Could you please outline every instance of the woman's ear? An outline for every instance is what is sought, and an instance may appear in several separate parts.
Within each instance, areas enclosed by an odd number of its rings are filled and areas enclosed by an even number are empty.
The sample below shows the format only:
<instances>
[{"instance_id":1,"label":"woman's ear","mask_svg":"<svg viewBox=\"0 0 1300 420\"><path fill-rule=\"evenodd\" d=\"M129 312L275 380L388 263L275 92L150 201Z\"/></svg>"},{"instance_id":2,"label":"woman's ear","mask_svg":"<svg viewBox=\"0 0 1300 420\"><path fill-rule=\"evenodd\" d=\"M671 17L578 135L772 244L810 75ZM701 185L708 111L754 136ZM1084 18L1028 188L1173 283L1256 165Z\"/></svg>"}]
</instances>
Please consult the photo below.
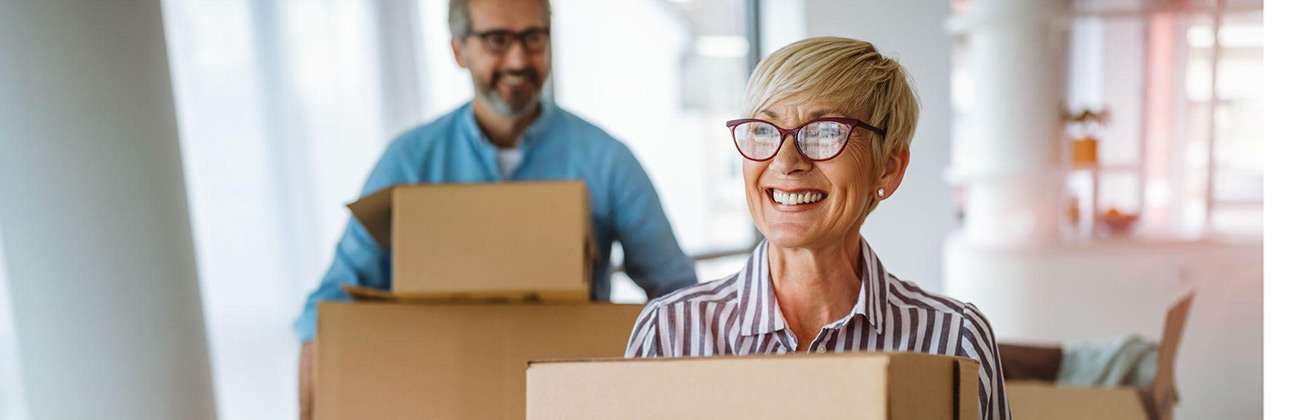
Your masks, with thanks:
<instances>
[{"instance_id":1,"label":"woman's ear","mask_svg":"<svg viewBox=\"0 0 1300 420\"><path fill-rule=\"evenodd\" d=\"M886 160L884 170L879 180L878 186L885 188L885 196L881 199L891 197L900 185L910 161L910 147L904 147L898 152Z\"/></svg>"}]
</instances>

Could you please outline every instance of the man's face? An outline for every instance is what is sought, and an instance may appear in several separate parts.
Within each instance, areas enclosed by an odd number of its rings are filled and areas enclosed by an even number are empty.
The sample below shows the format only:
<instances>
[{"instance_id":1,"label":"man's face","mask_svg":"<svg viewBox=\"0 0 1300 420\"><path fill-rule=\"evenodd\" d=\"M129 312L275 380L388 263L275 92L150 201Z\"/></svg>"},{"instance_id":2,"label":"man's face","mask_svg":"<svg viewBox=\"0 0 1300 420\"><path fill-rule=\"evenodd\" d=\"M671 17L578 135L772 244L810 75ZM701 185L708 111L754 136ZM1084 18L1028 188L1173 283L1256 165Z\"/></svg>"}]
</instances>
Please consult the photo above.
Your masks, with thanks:
<instances>
[{"instance_id":1,"label":"man's face","mask_svg":"<svg viewBox=\"0 0 1300 420\"><path fill-rule=\"evenodd\" d=\"M543 85L549 76L550 66L549 38L540 50L527 49L522 40L510 39L510 45L502 51L493 51L486 38L472 35L451 42L458 65L470 71L477 96L485 101L491 110L503 116L514 117L528 114L534 110L539 102ZM505 31L516 33L549 28L549 22L543 3L537 0L471 0L468 6L471 33L481 33L494 31Z\"/></svg>"}]
</instances>

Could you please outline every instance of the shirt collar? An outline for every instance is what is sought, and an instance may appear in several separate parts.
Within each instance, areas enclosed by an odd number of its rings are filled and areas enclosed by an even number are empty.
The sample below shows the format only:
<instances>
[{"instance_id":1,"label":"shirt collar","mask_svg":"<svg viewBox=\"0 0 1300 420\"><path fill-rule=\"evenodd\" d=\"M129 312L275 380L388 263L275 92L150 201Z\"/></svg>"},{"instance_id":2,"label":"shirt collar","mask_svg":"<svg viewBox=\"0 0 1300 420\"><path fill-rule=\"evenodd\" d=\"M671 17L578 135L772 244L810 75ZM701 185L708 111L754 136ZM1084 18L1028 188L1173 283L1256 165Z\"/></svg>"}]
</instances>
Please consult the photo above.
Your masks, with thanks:
<instances>
[{"instance_id":1,"label":"shirt collar","mask_svg":"<svg viewBox=\"0 0 1300 420\"><path fill-rule=\"evenodd\" d=\"M473 103L471 100L460 108L458 117L459 123L468 135L468 140L475 154L479 159L481 164L488 168L487 172L500 175L500 170L496 161L497 147L488 140L474 117ZM550 136L546 135L547 131L553 124L560 110L553 102L544 99L539 102L541 109L540 114L525 131L520 140L520 148L526 156L529 150Z\"/></svg>"},{"instance_id":2,"label":"shirt collar","mask_svg":"<svg viewBox=\"0 0 1300 420\"><path fill-rule=\"evenodd\" d=\"M551 101L544 99L540 101L540 114L524 133L521 140L521 146L526 150L532 147L546 137L544 134L550 129L557 117L559 110L557 106Z\"/></svg>"},{"instance_id":3,"label":"shirt collar","mask_svg":"<svg viewBox=\"0 0 1300 420\"><path fill-rule=\"evenodd\" d=\"M742 311L740 330L740 335L747 336L771 333L785 329L787 325L782 314L772 285L767 254L767 242L763 241L755 249L739 274L738 308ZM862 263L862 272L860 279L863 287L859 288L858 297L852 310L849 314L828 326L839 329L856 316L864 316L878 334L883 332L883 317L888 289L887 273L877 256L865 240L860 238Z\"/></svg>"},{"instance_id":4,"label":"shirt collar","mask_svg":"<svg viewBox=\"0 0 1300 420\"><path fill-rule=\"evenodd\" d=\"M740 323L740 335L747 336L770 333L786 328L786 323L778 305L770 278L767 256L767 241L763 240L755 249L739 274L738 308L741 312Z\"/></svg>"},{"instance_id":5,"label":"shirt collar","mask_svg":"<svg viewBox=\"0 0 1300 420\"><path fill-rule=\"evenodd\" d=\"M870 323L878 334L883 333L883 314L886 307L889 288L888 273L876 254L865 239L860 239L861 249L863 261L861 279L864 286L860 294L860 299L864 299L862 310Z\"/></svg>"},{"instance_id":6,"label":"shirt collar","mask_svg":"<svg viewBox=\"0 0 1300 420\"><path fill-rule=\"evenodd\" d=\"M525 131L521 139L520 146L526 150L545 137L546 132L557 118L560 110L551 100L541 100L539 104L540 114ZM472 100L461 107L459 119L461 124L465 126L478 147L485 148L495 152L495 145L488 140L474 117Z\"/></svg>"}]
</instances>

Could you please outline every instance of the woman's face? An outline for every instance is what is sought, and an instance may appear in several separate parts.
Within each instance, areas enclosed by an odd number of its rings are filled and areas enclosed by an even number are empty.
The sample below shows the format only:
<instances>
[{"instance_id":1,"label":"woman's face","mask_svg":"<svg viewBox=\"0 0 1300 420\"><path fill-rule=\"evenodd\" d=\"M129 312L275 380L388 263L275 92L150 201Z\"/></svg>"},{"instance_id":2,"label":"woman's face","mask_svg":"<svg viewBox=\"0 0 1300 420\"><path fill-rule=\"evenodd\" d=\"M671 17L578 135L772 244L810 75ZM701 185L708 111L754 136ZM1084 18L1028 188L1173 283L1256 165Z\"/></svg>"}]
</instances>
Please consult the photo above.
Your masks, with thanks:
<instances>
[{"instance_id":1,"label":"woman's face","mask_svg":"<svg viewBox=\"0 0 1300 420\"><path fill-rule=\"evenodd\" d=\"M787 136L773 159L760 162L742 158L748 205L755 224L772 245L789 248L817 247L841 243L849 236L856 238L876 189L884 185L890 193L897 184L889 177L881 177L881 171L874 167L870 142L884 140L858 127L852 133L842 153L827 161L810 161L798 152L794 135ZM764 119L784 128L794 128L814 119L824 117L845 117L863 119L861 115L849 115L836 111L836 104L796 94L760 110L754 118ZM777 202L776 194L806 194L821 198L810 203L784 204Z\"/></svg>"}]
</instances>

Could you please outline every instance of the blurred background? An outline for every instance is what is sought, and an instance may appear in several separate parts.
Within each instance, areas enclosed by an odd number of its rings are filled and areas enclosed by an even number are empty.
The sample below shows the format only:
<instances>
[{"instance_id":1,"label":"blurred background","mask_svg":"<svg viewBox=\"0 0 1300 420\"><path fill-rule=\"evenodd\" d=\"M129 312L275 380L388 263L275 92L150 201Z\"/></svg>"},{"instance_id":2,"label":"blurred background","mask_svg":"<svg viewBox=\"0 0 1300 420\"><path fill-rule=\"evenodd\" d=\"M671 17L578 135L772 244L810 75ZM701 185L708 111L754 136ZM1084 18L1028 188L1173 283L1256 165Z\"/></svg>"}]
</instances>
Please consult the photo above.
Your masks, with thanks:
<instances>
[{"instance_id":1,"label":"blurred background","mask_svg":"<svg viewBox=\"0 0 1300 420\"><path fill-rule=\"evenodd\" d=\"M1198 293L1178 362L1181 420L1262 417L1263 337L1263 22L1263 0L553 0L553 100L629 144L653 180L683 248L697 259L701 281L734 273L757 239L741 190L740 161L722 123L736 117L748 72L765 53L807 36L834 35L867 40L908 68L922 105L909 171L899 192L869 217L863 232L895 275L976 304L992 319L1001 341L1035 343L1104 339L1134 332L1158 340L1164 309L1186 290ZM121 403L149 396L182 407L210 407L223 419L296 419L297 342L290 325L323 272L365 177L391 138L470 99L469 74L456 67L450 52L445 0L191 0L79 2L5 2L0 27L30 29L0 36L7 61L0 61L1 190L0 219L0 419L27 420L68 409L46 394L60 379L43 376L69 354L103 351L105 364L160 360L155 374L187 397L142 395L127 388L101 398ZM42 86L81 71L123 75L118 86L59 84L51 101L73 113L51 118L23 104ZM160 280L86 271L41 251L66 250L84 261L104 261L126 273L134 266L177 275ZM72 334L91 336L125 325L140 332L132 339L104 337L104 348L67 348L51 329L79 325ZM141 174L84 179L107 165L170 170L174 179L146 182ZM166 264L130 250L133 237L165 241L175 251ZM101 116L120 111L164 140L148 143ZM125 221L122 231L79 231L75 221L102 217ZM638 303L646 298L625 276L615 277L614 300ZM53 126L81 141L43 142L25 136ZM99 204L53 209L18 194ZM125 209L141 200L173 202L145 215ZM132 341L167 344L157 354L136 352ZM113 368L89 364L81 368L89 382ZM174 379L191 371L199 380Z\"/></svg>"}]
</instances>

